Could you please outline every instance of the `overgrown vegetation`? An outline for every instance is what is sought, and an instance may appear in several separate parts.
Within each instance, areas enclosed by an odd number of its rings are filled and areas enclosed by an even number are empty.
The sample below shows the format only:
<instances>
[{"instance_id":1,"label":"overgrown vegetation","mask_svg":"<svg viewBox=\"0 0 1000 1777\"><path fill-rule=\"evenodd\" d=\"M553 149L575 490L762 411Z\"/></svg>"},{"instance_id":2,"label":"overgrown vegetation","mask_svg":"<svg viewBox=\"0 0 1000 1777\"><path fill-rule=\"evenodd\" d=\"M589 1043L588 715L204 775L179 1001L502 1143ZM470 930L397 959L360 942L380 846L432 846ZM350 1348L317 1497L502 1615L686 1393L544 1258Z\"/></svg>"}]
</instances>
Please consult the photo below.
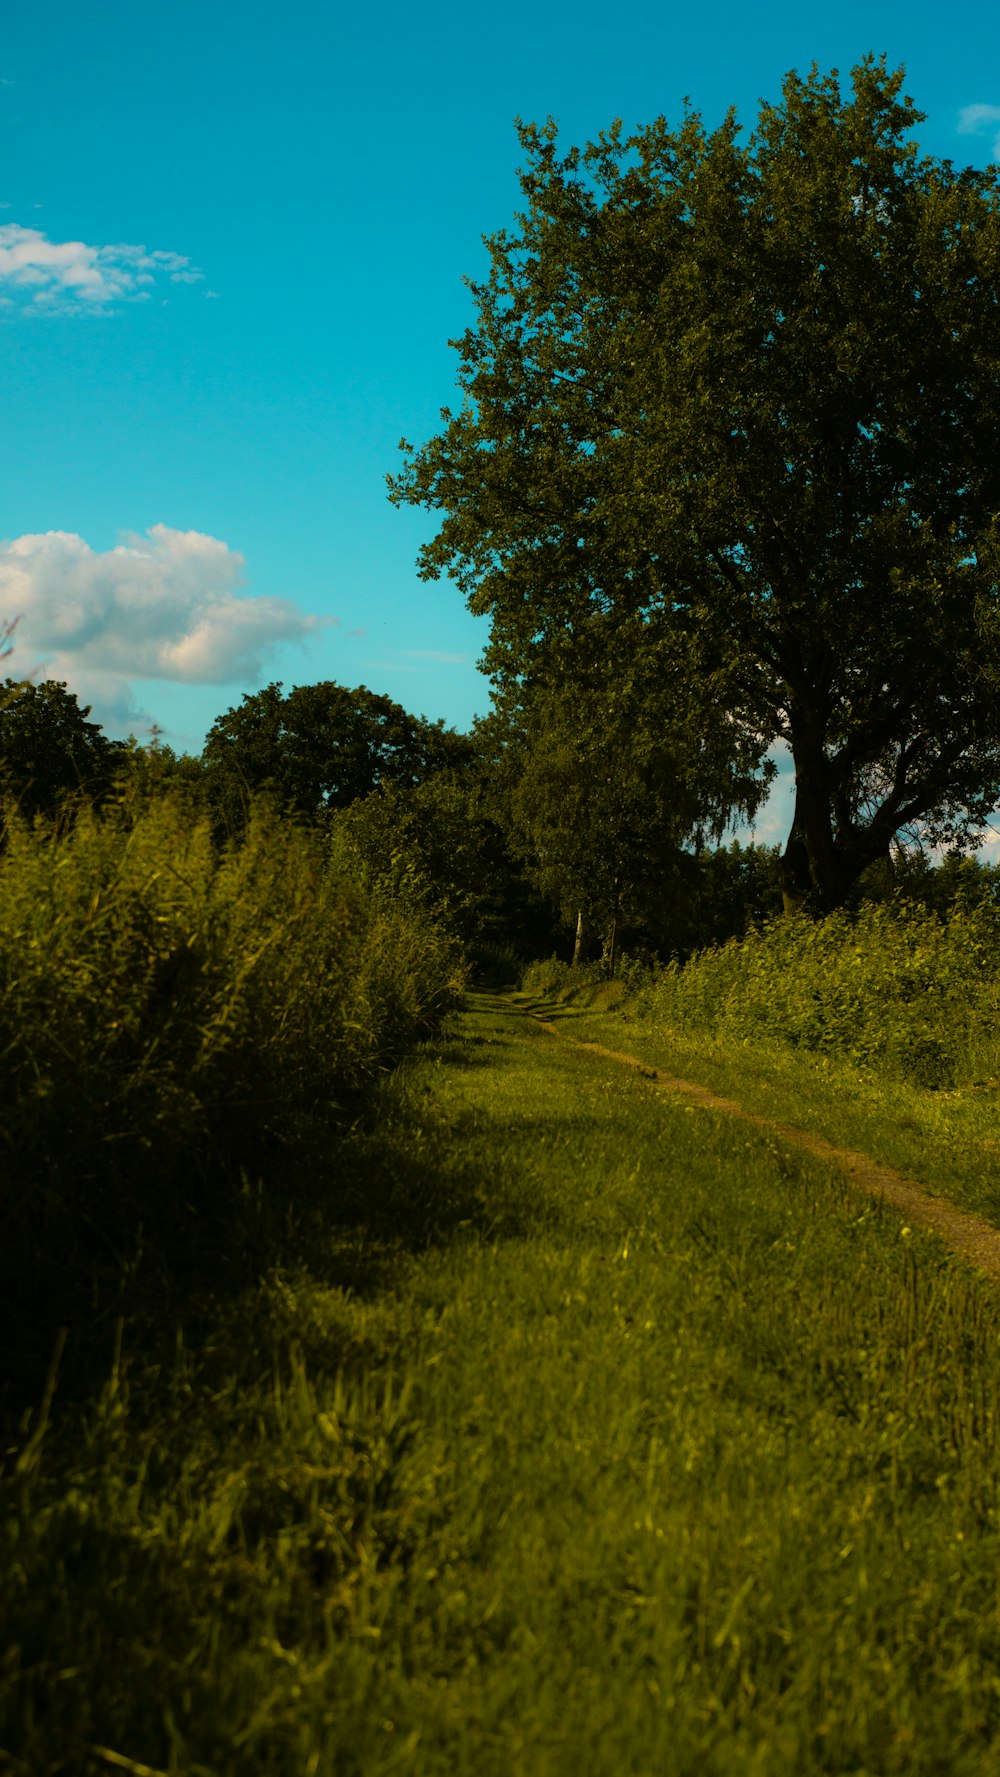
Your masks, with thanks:
<instances>
[{"instance_id":1,"label":"overgrown vegetation","mask_svg":"<svg viewBox=\"0 0 1000 1777\"><path fill-rule=\"evenodd\" d=\"M782 917L750 930L744 938L703 950L687 960L649 969L624 969L615 1000L648 1024L770 1048L787 1048L848 1061L887 1077L939 1089L1000 1078L1000 905L989 899L953 909L947 919L913 901L896 900L832 914L822 920ZM572 971L552 962L531 967L522 977L525 988L552 993L573 987ZM579 990L592 999L605 985L602 970L579 978Z\"/></svg>"},{"instance_id":2,"label":"overgrown vegetation","mask_svg":"<svg viewBox=\"0 0 1000 1777\"><path fill-rule=\"evenodd\" d=\"M56 823L32 822L9 809L0 868L0 1060L4 1081L0 1215L4 1326L23 1341L35 1316L66 1315L66 1299L80 1300L98 1271L112 1289L142 1248L181 1250L224 1205L241 1178L323 1165L344 1109L414 1042L435 1028L462 988L465 967L457 943L430 919L365 889L330 863L320 835L257 802L241 844L218 849L209 820L179 795L162 794L99 811L80 806Z\"/></svg>"},{"instance_id":3,"label":"overgrown vegetation","mask_svg":"<svg viewBox=\"0 0 1000 1777\"><path fill-rule=\"evenodd\" d=\"M1000 1074L1000 875L953 856L935 872L893 850L909 827L966 846L997 801L998 607L996 305L997 179L917 156L902 75L867 57L843 96L836 75L791 76L744 146L733 115L711 136L696 116L559 155L555 130L524 126L526 214L488 244L493 266L460 349L465 403L394 482L393 497L443 514L422 571L453 571L492 626L493 716L462 737L361 687L268 685L215 722L200 761L104 738L64 685L7 681L0 694L0 1053L6 1104L0 1135L0 1766L20 1777L450 1774L747 1777L993 1771L1000 1751L999 1469L996 1293L781 1139L782 1119L864 1149L1000 1222L995 1130ZM770 1131L676 1102L483 1001L447 1032L470 963L499 980L576 929L580 968L554 958L523 977L587 1038L628 1027L645 1063L702 1079L771 1118ZM761 802L778 739L794 753L797 804L785 854L703 844Z\"/></svg>"},{"instance_id":4,"label":"overgrown vegetation","mask_svg":"<svg viewBox=\"0 0 1000 1777\"><path fill-rule=\"evenodd\" d=\"M518 1019L481 1004L389 1090L375 1124L351 1136L349 1171L366 1185L333 1209L262 1191L271 1259L238 1295L209 1303L182 1346L106 1329L105 1387L91 1404L31 1417L4 1459L0 1604L8 1653L0 1672L0 1744L14 1777L136 1769L215 1776L481 1772L490 1777L657 1772L667 1777L838 1777L846 1771L974 1777L994 1766L999 1740L997 1307L993 1292L819 1165L717 1115L684 1108L613 1065L582 1059Z\"/></svg>"}]
</instances>

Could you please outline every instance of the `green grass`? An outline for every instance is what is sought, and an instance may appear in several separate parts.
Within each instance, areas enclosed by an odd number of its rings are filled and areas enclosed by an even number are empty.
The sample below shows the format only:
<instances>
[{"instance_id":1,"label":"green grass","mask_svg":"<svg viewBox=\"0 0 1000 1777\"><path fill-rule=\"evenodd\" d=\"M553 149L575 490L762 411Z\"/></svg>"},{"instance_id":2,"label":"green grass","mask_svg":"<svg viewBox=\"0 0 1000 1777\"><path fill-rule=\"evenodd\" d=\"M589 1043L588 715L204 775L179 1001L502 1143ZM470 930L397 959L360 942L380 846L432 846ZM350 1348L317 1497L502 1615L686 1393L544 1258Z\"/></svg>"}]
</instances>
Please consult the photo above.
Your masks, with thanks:
<instances>
[{"instance_id":1,"label":"green grass","mask_svg":"<svg viewBox=\"0 0 1000 1777\"><path fill-rule=\"evenodd\" d=\"M258 801L239 844L219 848L207 820L177 795L65 811L58 822L28 822L0 807L0 1072L5 1093L0 1148L0 1397L8 1370L43 1362L59 1324L101 1323L148 1290L157 1271L187 1272L197 1250L217 1269L224 1265L242 1179L264 1169L274 1192L280 1176L325 1168L325 1154L367 1090L459 1000L466 973L460 946L425 914L365 889L331 861L322 837Z\"/></svg>"},{"instance_id":2,"label":"green grass","mask_svg":"<svg viewBox=\"0 0 1000 1777\"><path fill-rule=\"evenodd\" d=\"M337 1194L248 1192L241 1239L256 1227L256 1258L189 1313L182 1344L168 1316L124 1329L120 1356L97 1395L61 1405L7 1433L0 1549L0 1746L15 1777L150 1769L183 1774L442 1774L672 1774L987 1773L1000 1761L997 1300L990 1288L811 1157L791 1155L760 1132L666 1098L625 1069L569 1051L509 1008L475 998L452 1034L387 1086L379 1115L344 1143Z\"/></svg>"},{"instance_id":3,"label":"green grass","mask_svg":"<svg viewBox=\"0 0 1000 1777\"><path fill-rule=\"evenodd\" d=\"M876 1068L857 1065L842 1057L793 1049L776 1042L672 1028L620 993L595 989L569 1001L529 995L518 996L579 1040L598 1042L681 1077L690 1078L775 1121L798 1126L899 1169L928 1188L1000 1225L1000 1080L936 1089L885 1076Z\"/></svg>"},{"instance_id":4,"label":"green grass","mask_svg":"<svg viewBox=\"0 0 1000 1777\"><path fill-rule=\"evenodd\" d=\"M574 970L554 959L528 966L521 984L535 993L567 995L584 1004L588 997L627 999L631 1010L659 1029L842 1062L889 1081L940 1089L1000 1085L1000 904L971 878L952 905L940 913L901 897L888 902L869 902L816 919L800 916L773 918L737 939L699 951L684 961L646 967L625 959L613 984L596 963Z\"/></svg>"}]
</instances>

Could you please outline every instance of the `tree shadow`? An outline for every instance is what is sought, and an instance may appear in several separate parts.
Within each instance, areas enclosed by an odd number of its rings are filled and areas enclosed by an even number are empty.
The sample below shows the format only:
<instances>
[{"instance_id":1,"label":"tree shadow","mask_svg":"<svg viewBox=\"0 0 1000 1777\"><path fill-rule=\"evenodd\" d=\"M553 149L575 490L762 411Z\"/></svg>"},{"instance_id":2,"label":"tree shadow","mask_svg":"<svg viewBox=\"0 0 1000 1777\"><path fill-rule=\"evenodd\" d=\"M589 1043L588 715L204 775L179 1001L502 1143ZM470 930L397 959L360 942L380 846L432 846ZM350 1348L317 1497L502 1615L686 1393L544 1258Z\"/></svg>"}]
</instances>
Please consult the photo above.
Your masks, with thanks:
<instances>
[{"instance_id":1,"label":"tree shadow","mask_svg":"<svg viewBox=\"0 0 1000 1777\"><path fill-rule=\"evenodd\" d=\"M242 1320L250 1353L256 1338L254 1317L265 1281L280 1275L306 1276L315 1288L366 1300L388 1289L403 1259L459 1236L497 1236L499 1224L474 1168L466 1165L447 1128L426 1140L426 1106L389 1078L378 1091L317 1122L295 1147L274 1145L256 1168L220 1169L213 1177L135 1180L135 1219L130 1227L118 1206L112 1232L65 1216L28 1230L0 1253L0 1443L37 1411L58 1345L58 1400L83 1404L105 1388L122 1322L132 1349L141 1349L144 1366L171 1367L180 1329L189 1350L209 1347L221 1321ZM450 1066L487 1064L457 1056L441 1058Z\"/></svg>"}]
</instances>

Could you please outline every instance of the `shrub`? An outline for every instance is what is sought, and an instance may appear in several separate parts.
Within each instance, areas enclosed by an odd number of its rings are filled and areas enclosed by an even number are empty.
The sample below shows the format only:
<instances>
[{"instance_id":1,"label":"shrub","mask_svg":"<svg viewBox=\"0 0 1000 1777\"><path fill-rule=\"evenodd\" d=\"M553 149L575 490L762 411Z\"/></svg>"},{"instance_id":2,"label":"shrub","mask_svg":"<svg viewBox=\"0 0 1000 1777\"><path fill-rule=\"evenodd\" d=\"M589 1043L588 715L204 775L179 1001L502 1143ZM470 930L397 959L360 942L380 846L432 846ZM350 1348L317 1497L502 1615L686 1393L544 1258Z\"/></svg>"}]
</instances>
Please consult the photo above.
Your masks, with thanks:
<instances>
[{"instance_id":1,"label":"shrub","mask_svg":"<svg viewBox=\"0 0 1000 1777\"><path fill-rule=\"evenodd\" d=\"M840 912L821 920L780 918L744 938L659 971L640 993L638 1009L657 1020L697 1030L835 1055L923 1085L944 1086L996 1073L1000 1067L996 1024L1000 1007L1000 908L987 902L955 910L947 922L916 904L864 904L855 914Z\"/></svg>"},{"instance_id":2,"label":"shrub","mask_svg":"<svg viewBox=\"0 0 1000 1777\"><path fill-rule=\"evenodd\" d=\"M132 1241L138 1225L173 1215L179 1201L194 1207L220 1176L250 1169L301 1139L307 1126L327 1126L336 1107L431 1028L462 989L461 959L453 942L411 912L380 905L327 863L321 839L258 803L242 844L218 853L207 817L194 816L184 802L165 795L127 813L83 810L65 830L10 815L0 877L0 1058L5 1086L0 1217L8 1252L75 1243L87 1229L119 1252Z\"/></svg>"},{"instance_id":3,"label":"shrub","mask_svg":"<svg viewBox=\"0 0 1000 1777\"><path fill-rule=\"evenodd\" d=\"M545 996L562 993L572 985L575 973L570 964L553 955L547 959L531 962L521 971L520 986L524 992Z\"/></svg>"}]
</instances>

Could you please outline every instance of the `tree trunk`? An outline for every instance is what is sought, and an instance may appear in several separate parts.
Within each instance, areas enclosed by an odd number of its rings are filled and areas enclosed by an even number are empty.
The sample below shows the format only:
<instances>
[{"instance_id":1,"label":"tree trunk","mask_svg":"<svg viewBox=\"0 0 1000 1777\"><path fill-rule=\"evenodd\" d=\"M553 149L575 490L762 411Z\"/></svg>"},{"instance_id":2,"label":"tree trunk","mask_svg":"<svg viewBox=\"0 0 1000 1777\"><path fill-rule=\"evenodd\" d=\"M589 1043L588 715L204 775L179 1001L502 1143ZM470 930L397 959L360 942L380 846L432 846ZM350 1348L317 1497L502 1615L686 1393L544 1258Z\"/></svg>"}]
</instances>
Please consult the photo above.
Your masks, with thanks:
<instances>
[{"instance_id":1,"label":"tree trunk","mask_svg":"<svg viewBox=\"0 0 1000 1777\"><path fill-rule=\"evenodd\" d=\"M614 882L614 895L611 918L605 945L604 959L607 965L610 977L614 978L617 970L620 899L620 881L617 877Z\"/></svg>"},{"instance_id":2,"label":"tree trunk","mask_svg":"<svg viewBox=\"0 0 1000 1777\"><path fill-rule=\"evenodd\" d=\"M827 760L821 747L796 755L796 797L792 826L780 864L780 877L785 914L804 911L821 916L842 906L856 881L870 864L888 855L888 839L862 828L854 828L846 835L835 830Z\"/></svg>"},{"instance_id":3,"label":"tree trunk","mask_svg":"<svg viewBox=\"0 0 1000 1777\"><path fill-rule=\"evenodd\" d=\"M571 966L576 967L581 963L585 939L585 925L584 916L582 908L578 913L574 947Z\"/></svg>"},{"instance_id":4,"label":"tree trunk","mask_svg":"<svg viewBox=\"0 0 1000 1777\"><path fill-rule=\"evenodd\" d=\"M812 885L807 847L795 819L780 861L780 878L784 914L789 915L807 910L811 899Z\"/></svg>"}]
</instances>

